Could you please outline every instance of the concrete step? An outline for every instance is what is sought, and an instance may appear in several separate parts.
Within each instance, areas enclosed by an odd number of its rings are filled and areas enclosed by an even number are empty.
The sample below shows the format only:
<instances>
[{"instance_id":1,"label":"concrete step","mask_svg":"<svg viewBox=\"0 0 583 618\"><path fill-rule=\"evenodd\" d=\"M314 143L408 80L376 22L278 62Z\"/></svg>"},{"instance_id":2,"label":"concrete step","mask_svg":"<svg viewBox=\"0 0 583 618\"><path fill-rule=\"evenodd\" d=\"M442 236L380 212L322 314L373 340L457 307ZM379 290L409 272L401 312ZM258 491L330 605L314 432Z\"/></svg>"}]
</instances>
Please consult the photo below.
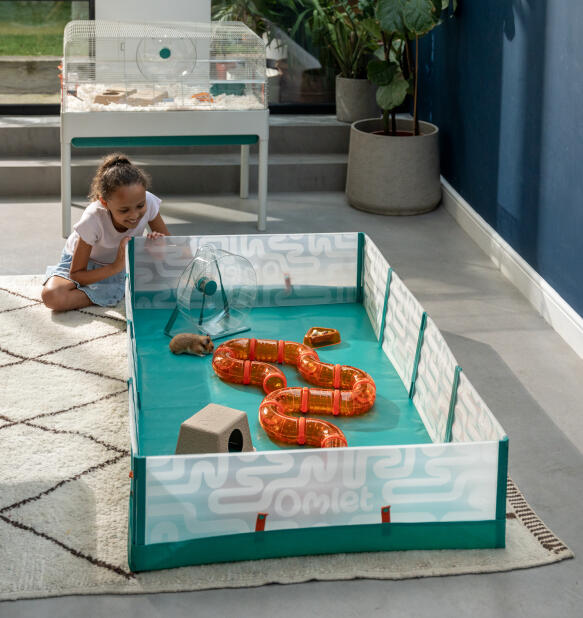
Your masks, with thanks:
<instances>
[{"instance_id":1,"label":"concrete step","mask_svg":"<svg viewBox=\"0 0 583 618\"><path fill-rule=\"evenodd\" d=\"M134 162L145 170L152 177L152 190L160 195L211 194L237 193L239 189L239 152L209 154L208 153L155 155L140 154L133 157ZM344 191L347 155L343 153L309 154L302 153L284 154L269 153L268 192L329 191ZM22 196L60 196L60 157L53 156L0 158L0 197ZM77 156L72 161L72 194L77 195L86 194L99 162L99 157ZM253 193L257 191L257 156L251 153L249 190Z\"/></svg>"},{"instance_id":2,"label":"concrete step","mask_svg":"<svg viewBox=\"0 0 583 618\"><path fill-rule=\"evenodd\" d=\"M334 116L326 115L271 115L270 120L270 153L275 154L287 154L346 153L348 149L349 131L349 124L338 122ZM0 158L21 157L60 157L60 116L33 116L5 117L0 116ZM191 148L157 148L123 149L128 155L161 154L172 154L229 153L236 152L237 147L193 147ZM73 148L72 153L73 157L91 155L99 158L111 150L89 149L80 150ZM253 146L252 153L257 149Z\"/></svg>"}]
</instances>

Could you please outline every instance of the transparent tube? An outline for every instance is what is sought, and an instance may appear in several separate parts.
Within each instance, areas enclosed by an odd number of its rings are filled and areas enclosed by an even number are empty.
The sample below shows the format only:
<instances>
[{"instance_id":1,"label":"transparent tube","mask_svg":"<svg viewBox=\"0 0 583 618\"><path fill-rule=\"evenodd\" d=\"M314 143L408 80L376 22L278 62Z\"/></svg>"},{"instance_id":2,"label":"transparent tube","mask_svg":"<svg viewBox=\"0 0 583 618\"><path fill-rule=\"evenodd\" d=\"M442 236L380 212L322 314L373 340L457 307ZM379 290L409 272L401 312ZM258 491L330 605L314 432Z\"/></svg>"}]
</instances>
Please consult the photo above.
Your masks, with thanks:
<instances>
[{"instance_id":1,"label":"transparent tube","mask_svg":"<svg viewBox=\"0 0 583 618\"><path fill-rule=\"evenodd\" d=\"M366 372L350 366L323 363L313 349L301 343L278 340L237 338L226 342L219 346L213 356L212 366L219 377L227 382L260 385L267 394L259 409L259 420L263 428L272 439L286 443L304 444L316 447L336 447L347 446L346 438L337 426L327 421L303 417L305 413L351 416L363 414L371 408L376 398L376 385ZM305 380L322 388L287 387L285 374L272 363L295 365ZM297 413L303 416L290 416Z\"/></svg>"}]
</instances>

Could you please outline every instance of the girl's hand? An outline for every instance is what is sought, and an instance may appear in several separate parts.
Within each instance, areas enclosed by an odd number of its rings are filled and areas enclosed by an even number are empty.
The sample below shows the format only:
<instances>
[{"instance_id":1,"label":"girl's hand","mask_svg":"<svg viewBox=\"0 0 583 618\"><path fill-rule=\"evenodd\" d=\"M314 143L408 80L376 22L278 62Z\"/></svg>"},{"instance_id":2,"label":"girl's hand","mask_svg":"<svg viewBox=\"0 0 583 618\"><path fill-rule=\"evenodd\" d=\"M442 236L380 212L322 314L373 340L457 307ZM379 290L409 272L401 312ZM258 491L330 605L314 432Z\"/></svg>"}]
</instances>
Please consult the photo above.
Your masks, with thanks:
<instances>
[{"instance_id":1,"label":"girl's hand","mask_svg":"<svg viewBox=\"0 0 583 618\"><path fill-rule=\"evenodd\" d=\"M166 252L166 243L163 239L168 238L164 233L157 231L152 231L147 234L147 241L145 244L145 250L153 259L158 261L164 259Z\"/></svg>"},{"instance_id":2,"label":"girl's hand","mask_svg":"<svg viewBox=\"0 0 583 618\"><path fill-rule=\"evenodd\" d=\"M122 271L125 267L125 250L128 243L130 239L129 237L124 237L121 241L118 250L117 254L116 259L113 264L116 273Z\"/></svg>"}]
</instances>

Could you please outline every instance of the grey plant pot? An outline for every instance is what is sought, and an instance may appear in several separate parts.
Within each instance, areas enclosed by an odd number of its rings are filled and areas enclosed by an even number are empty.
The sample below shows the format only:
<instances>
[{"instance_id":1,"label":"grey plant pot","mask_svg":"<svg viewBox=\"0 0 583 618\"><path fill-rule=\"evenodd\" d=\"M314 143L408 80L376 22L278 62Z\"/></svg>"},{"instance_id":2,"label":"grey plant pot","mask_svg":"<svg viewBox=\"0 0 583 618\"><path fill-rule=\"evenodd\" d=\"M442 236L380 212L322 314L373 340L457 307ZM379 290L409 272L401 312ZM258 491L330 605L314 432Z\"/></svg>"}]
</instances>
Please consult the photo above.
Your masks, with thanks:
<instances>
[{"instance_id":1,"label":"grey plant pot","mask_svg":"<svg viewBox=\"0 0 583 618\"><path fill-rule=\"evenodd\" d=\"M346 188L347 199L352 206L358 209L379 214L394 215L411 215L425 213L435 208L441 200L441 192L438 140L438 127L430 123L420 121L420 136L396 136L376 135L372 131L382 131L382 119L372 118L354 122L351 127ZM397 119L397 131L413 131L413 121L410 119Z\"/></svg>"},{"instance_id":2,"label":"grey plant pot","mask_svg":"<svg viewBox=\"0 0 583 618\"><path fill-rule=\"evenodd\" d=\"M336 116L339 121L351 123L355 121L376 116L380 116L380 109L376 102L376 86L366 79L355 79L336 76L336 83L335 91L336 101Z\"/></svg>"}]
</instances>

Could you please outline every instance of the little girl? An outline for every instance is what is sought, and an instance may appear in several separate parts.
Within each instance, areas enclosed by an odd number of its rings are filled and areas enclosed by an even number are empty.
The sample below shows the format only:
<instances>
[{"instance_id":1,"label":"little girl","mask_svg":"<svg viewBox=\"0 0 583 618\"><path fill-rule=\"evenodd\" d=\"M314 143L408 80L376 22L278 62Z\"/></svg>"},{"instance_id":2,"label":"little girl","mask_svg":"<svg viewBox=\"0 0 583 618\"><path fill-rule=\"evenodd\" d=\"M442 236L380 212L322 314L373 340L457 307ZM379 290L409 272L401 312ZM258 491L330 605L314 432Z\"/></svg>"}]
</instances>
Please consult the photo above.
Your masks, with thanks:
<instances>
[{"instance_id":1,"label":"little girl","mask_svg":"<svg viewBox=\"0 0 583 618\"><path fill-rule=\"evenodd\" d=\"M67 240L58 265L48 267L41 297L47 307L56 311L65 311L93 305L114 306L124 297L125 248L130 237L142 235L147 225L151 231L147 238L158 238L170 234L159 212L161 200L148 191L149 179L143 171L131 163L124 154L115 153L105 157L92 182L90 197L93 201L85 210L80 220Z\"/></svg>"}]
</instances>

